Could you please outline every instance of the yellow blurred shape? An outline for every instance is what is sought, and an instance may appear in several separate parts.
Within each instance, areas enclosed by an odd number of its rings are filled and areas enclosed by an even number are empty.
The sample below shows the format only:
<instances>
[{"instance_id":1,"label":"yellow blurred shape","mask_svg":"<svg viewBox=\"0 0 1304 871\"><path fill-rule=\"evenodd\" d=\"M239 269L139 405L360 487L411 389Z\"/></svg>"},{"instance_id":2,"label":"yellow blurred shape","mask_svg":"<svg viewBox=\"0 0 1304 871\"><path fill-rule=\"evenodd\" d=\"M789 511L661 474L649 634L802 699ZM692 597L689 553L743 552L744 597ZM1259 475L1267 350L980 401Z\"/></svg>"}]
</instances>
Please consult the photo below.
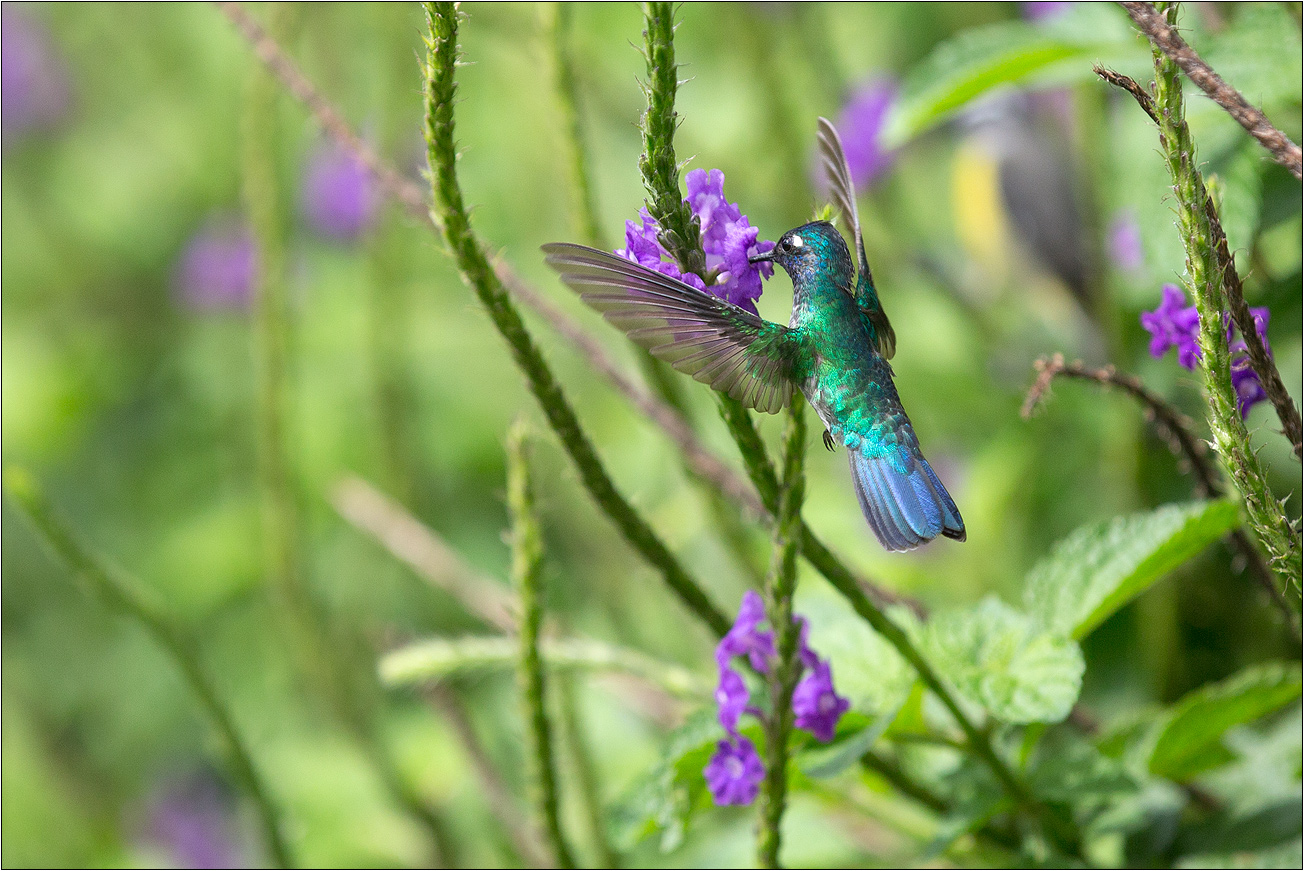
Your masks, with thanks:
<instances>
[{"instance_id":1,"label":"yellow blurred shape","mask_svg":"<svg viewBox=\"0 0 1304 871\"><path fill-rule=\"evenodd\" d=\"M1008 278L1010 266L1010 231L1005 217L1000 188L998 163L986 150L973 143L966 143L957 150L952 167L953 214L958 238L965 251L995 285L1003 286Z\"/></svg>"}]
</instances>

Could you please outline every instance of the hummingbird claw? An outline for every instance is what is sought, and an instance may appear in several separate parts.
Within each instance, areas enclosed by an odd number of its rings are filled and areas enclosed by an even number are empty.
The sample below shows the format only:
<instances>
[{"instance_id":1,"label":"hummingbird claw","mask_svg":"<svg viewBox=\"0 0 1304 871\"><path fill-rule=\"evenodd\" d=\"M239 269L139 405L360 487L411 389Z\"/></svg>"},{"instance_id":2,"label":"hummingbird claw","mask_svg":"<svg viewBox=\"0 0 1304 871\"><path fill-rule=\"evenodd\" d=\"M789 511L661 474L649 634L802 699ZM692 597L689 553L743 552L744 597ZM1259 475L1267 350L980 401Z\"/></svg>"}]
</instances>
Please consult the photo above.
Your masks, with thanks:
<instances>
[{"instance_id":1,"label":"hummingbird claw","mask_svg":"<svg viewBox=\"0 0 1304 871\"><path fill-rule=\"evenodd\" d=\"M828 451L833 452L835 449L834 441L829 430L826 429L823 433L822 437L824 445Z\"/></svg>"}]
</instances>

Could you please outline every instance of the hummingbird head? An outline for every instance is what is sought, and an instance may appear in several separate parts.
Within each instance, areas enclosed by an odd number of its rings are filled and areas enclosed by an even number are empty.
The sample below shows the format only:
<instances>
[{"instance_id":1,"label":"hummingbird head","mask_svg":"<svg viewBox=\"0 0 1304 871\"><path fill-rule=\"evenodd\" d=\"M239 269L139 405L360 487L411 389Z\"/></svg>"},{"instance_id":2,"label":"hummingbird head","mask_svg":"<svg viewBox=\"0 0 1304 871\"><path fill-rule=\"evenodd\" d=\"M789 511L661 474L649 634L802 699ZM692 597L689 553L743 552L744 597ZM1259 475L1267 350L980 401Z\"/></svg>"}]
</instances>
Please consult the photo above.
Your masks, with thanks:
<instances>
[{"instance_id":1,"label":"hummingbird head","mask_svg":"<svg viewBox=\"0 0 1304 871\"><path fill-rule=\"evenodd\" d=\"M852 263L846 243L835 227L827 221L815 221L790 230L781 237L771 251L750 257L749 262L771 261L779 265L797 282L799 278L812 278L821 273L849 281L852 274Z\"/></svg>"}]
</instances>

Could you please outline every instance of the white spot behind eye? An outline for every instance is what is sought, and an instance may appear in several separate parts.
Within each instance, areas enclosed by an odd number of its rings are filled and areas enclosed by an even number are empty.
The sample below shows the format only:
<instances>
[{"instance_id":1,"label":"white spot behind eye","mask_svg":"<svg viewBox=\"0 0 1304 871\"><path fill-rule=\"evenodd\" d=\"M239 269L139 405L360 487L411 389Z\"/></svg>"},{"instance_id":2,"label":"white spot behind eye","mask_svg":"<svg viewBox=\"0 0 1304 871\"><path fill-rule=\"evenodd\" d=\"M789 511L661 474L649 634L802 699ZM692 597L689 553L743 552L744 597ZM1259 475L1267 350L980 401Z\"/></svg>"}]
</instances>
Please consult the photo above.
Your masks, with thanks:
<instances>
[{"instance_id":1,"label":"white spot behind eye","mask_svg":"<svg viewBox=\"0 0 1304 871\"><path fill-rule=\"evenodd\" d=\"M790 240L792 247L797 248L803 248L804 242L800 236L792 236Z\"/></svg>"}]
</instances>

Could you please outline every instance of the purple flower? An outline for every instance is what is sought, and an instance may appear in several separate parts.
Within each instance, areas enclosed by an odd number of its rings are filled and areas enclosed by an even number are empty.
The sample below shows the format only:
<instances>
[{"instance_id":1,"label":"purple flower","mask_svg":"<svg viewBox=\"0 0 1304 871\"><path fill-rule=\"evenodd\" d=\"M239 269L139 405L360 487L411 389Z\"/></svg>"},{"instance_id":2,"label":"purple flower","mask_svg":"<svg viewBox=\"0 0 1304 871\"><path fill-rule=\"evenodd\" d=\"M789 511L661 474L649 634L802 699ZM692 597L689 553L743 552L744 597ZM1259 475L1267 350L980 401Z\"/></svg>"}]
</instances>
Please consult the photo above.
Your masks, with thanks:
<instances>
[{"instance_id":1,"label":"purple flower","mask_svg":"<svg viewBox=\"0 0 1304 871\"><path fill-rule=\"evenodd\" d=\"M626 247L613 253L703 290L756 314L755 302L762 293L762 280L774 274L771 263L751 264L747 258L773 249L773 242L758 241L759 229L752 227L737 205L726 200L723 191L724 175L722 171L698 169L687 174L685 178L688 195L685 200L699 220L708 276L711 280L709 287L696 275L683 273L656 238L660 228L644 208L640 210L640 223L626 221Z\"/></svg>"},{"instance_id":2,"label":"purple flower","mask_svg":"<svg viewBox=\"0 0 1304 871\"><path fill-rule=\"evenodd\" d=\"M763 602L759 594L749 589L743 596L738 615L734 624L717 646L716 651L717 663L722 670L727 668L729 660L738 655L746 654L755 670L764 673L769 672L769 660L775 656L775 651L772 632L759 630L759 624L765 617Z\"/></svg>"},{"instance_id":3,"label":"purple flower","mask_svg":"<svg viewBox=\"0 0 1304 871\"><path fill-rule=\"evenodd\" d=\"M819 741L827 743L833 739L836 725L839 719L850 707L849 700L837 694L832 683L830 663L820 660L808 675L802 678L794 690L792 704L796 726L812 733Z\"/></svg>"},{"instance_id":4,"label":"purple flower","mask_svg":"<svg viewBox=\"0 0 1304 871\"><path fill-rule=\"evenodd\" d=\"M24 133L51 128L65 113L69 101L68 80L64 62L53 46L45 29L15 4L4 4L0 17L0 134L7 140L20 138Z\"/></svg>"},{"instance_id":5,"label":"purple flower","mask_svg":"<svg viewBox=\"0 0 1304 871\"><path fill-rule=\"evenodd\" d=\"M1257 403L1267 398L1267 393L1250 363L1246 343L1242 340L1238 340L1229 346L1232 353L1231 366L1231 380L1237 395L1238 409L1243 419L1247 418L1250 409ZM1272 351L1267 339L1267 327L1271 311L1265 307L1249 308L1255 324L1255 331L1260 338L1268 355L1272 357ZM1228 332L1229 343L1231 338L1231 326Z\"/></svg>"},{"instance_id":6,"label":"purple flower","mask_svg":"<svg viewBox=\"0 0 1304 871\"><path fill-rule=\"evenodd\" d=\"M244 862L235 834L233 822L233 802L223 784L210 774L201 773L164 783L151 802L146 825L146 837L163 848L178 867L205 869L240 867Z\"/></svg>"},{"instance_id":7,"label":"purple flower","mask_svg":"<svg viewBox=\"0 0 1304 871\"><path fill-rule=\"evenodd\" d=\"M717 750L703 772L714 801L716 805L749 805L755 800L765 773L763 764L752 742L744 736L731 736L719 742Z\"/></svg>"},{"instance_id":8,"label":"purple flower","mask_svg":"<svg viewBox=\"0 0 1304 871\"><path fill-rule=\"evenodd\" d=\"M1152 334L1149 352L1156 358L1162 358L1170 347L1178 347L1178 364L1193 371L1200 356L1197 340L1199 326L1198 313L1194 305L1187 306L1184 292L1174 284L1164 284L1162 290L1163 298L1160 306L1153 312L1143 312L1140 317L1141 325Z\"/></svg>"},{"instance_id":9,"label":"purple flower","mask_svg":"<svg viewBox=\"0 0 1304 871\"><path fill-rule=\"evenodd\" d=\"M350 153L332 144L326 144L319 147L310 157L305 173L301 197L301 207L311 226L321 234L342 241L356 240L371 224L378 202L373 178L365 166Z\"/></svg>"},{"instance_id":10,"label":"purple flower","mask_svg":"<svg viewBox=\"0 0 1304 871\"><path fill-rule=\"evenodd\" d=\"M717 646L716 653L720 679L715 693L719 721L728 734L703 772L717 804L750 804L765 770L752 744L738 732L738 723L743 713L764 716L760 710L748 706L749 692L743 677L730 665L734 657L746 655L755 671L767 674L776 655L773 631L759 629L765 617L763 600L754 590L744 594L736 621ZM799 655L803 670L811 672L799 681L791 698L796 726L809 731L821 742L832 740L837 721L849 707L849 702L836 694L832 684L831 665L820 658L807 644L808 625L804 618L798 617L794 620L800 625Z\"/></svg>"},{"instance_id":11,"label":"purple flower","mask_svg":"<svg viewBox=\"0 0 1304 871\"><path fill-rule=\"evenodd\" d=\"M895 152L887 150L882 146L882 136L888 114L897 96L897 85L890 80L880 79L864 83L854 92L842 110L837 123L853 183L858 187L864 187L882 175L891 165L895 158Z\"/></svg>"},{"instance_id":12,"label":"purple flower","mask_svg":"<svg viewBox=\"0 0 1304 871\"><path fill-rule=\"evenodd\" d=\"M747 705L749 693L742 677L731 668L721 667L719 675L719 682L714 696L719 709L718 717L722 726L732 735L737 734L737 724Z\"/></svg>"},{"instance_id":13,"label":"purple flower","mask_svg":"<svg viewBox=\"0 0 1304 871\"><path fill-rule=\"evenodd\" d=\"M229 216L219 216L210 219L189 242L180 259L174 279L179 296L190 307L203 311L246 309L250 303L256 276L257 261L255 244L251 233L244 223Z\"/></svg>"},{"instance_id":14,"label":"purple flower","mask_svg":"<svg viewBox=\"0 0 1304 871\"><path fill-rule=\"evenodd\" d=\"M1133 215L1127 211L1117 213L1109 229L1109 250L1114 263L1121 269L1128 272L1137 272L1144 266L1144 255L1139 227Z\"/></svg>"},{"instance_id":15,"label":"purple flower","mask_svg":"<svg viewBox=\"0 0 1304 871\"><path fill-rule=\"evenodd\" d=\"M1268 397L1256 373L1250 365L1248 354L1241 354L1233 357L1231 364L1231 380L1237 396L1238 409L1243 419L1247 418L1249 412L1253 405Z\"/></svg>"},{"instance_id":16,"label":"purple flower","mask_svg":"<svg viewBox=\"0 0 1304 871\"><path fill-rule=\"evenodd\" d=\"M1156 311L1141 313L1141 323L1153 336L1149 352L1156 358L1162 357L1170 347L1177 346L1179 364L1192 371L1202 356L1196 340L1199 328L1198 313L1195 306L1185 306L1186 299L1183 291L1174 285L1163 285L1163 301ZM1234 328L1230 321L1227 325L1227 339L1231 355L1231 379L1237 394L1239 412L1244 420L1253 405L1266 398L1266 392L1250 364L1246 345L1243 340L1232 341ZM1250 308L1257 333L1270 357L1272 352L1267 337L1267 327L1271 312L1265 307Z\"/></svg>"}]
</instances>

